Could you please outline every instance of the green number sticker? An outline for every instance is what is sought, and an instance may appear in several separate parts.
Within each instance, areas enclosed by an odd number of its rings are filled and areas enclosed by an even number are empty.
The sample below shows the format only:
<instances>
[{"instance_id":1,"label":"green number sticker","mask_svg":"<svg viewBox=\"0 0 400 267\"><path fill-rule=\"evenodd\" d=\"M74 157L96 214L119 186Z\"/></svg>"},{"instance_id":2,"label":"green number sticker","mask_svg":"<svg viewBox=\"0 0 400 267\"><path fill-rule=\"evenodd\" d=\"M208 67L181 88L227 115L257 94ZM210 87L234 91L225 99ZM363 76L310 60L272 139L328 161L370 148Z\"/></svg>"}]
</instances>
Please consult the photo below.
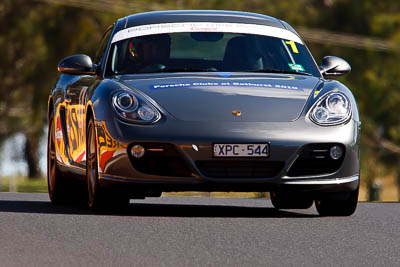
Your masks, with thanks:
<instances>
[{"instance_id":1,"label":"green number sticker","mask_svg":"<svg viewBox=\"0 0 400 267\"><path fill-rule=\"evenodd\" d=\"M302 65L298 64L292 64L290 63L288 64L291 70L296 71L300 71L304 72L305 71Z\"/></svg>"}]
</instances>

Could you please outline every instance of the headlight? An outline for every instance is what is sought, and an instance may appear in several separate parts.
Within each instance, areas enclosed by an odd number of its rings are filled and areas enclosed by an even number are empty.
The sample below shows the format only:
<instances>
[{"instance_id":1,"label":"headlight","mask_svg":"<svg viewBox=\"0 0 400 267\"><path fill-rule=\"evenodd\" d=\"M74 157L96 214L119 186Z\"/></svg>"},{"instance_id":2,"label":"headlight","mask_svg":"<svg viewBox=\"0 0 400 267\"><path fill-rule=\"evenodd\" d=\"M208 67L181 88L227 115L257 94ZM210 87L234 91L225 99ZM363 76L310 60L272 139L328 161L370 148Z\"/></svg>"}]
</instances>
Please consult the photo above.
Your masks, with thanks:
<instances>
[{"instance_id":1,"label":"headlight","mask_svg":"<svg viewBox=\"0 0 400 267\"><path fill-rule=\"evenodd\" d=\"M122 90L115 93L112 98L112 103L115 110L118 115L123 119L134 122L139 123L149 124L154 123L160 119L161 115L157 109L147 101L131 92Z\"/></svg>"},{"instance_id":2,"label":"headlight","mask_svg":"<svg viewBox=\"0 0 400 267\"><path fill-rule=\"evenodd\" d=\"M345 122L349 119L351 115L351 111L350 102L346 96L342 93L338 92L332 92L322 97L311 109L309 116L312 121L317 124L327 126L340 124Z\"/></svg>"},{"instance_id":3,"label":"headlight","mask_svg":"<svg viewBox=\"0 0 400 267\"><path fill-rule=\"evenodd\" d=\"M126 92L121 92L115 95L114 96L114 104L120 111L125 112L133 112L137 109L139 104L137 98L134 96Z\"/></svg>"}]
</instances>

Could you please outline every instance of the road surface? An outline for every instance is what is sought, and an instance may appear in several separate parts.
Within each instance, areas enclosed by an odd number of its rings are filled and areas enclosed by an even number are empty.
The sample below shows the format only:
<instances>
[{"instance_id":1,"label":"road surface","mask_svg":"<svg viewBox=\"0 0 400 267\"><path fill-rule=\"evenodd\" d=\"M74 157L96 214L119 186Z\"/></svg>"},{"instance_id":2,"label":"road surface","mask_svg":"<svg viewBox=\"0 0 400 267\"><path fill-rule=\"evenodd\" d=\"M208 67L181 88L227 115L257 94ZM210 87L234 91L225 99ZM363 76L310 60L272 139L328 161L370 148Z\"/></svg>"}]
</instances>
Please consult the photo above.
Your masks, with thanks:
<instances>
[{"instance_id":1,"label":"road surface","mask_svg":"<svg viewBox=\"0 0 400 267\"><path fill-rule=\"evenodd\" d=\"M82 207L74 206L52 206L45 194L0 193L0 266L198 266L356 266L400 266L400 203L360 203L355 215L348 217L319 217L314 207L308 210L275 211L269 201L264 199L227 199L184 197L166 197L132 201L128 209L116 212L95 213Z\"/></svg>"}]
</instances>

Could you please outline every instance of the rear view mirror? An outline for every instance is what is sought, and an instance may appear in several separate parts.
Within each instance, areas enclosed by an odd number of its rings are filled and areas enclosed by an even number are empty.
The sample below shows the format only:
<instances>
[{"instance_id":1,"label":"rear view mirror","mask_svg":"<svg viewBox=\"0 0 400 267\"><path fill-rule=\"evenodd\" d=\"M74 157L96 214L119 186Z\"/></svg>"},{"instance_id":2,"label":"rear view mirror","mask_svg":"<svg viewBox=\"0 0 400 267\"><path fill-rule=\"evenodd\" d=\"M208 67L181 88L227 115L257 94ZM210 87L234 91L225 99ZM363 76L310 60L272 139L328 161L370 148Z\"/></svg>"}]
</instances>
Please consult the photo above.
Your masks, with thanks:
<instances>
[{"instance_id":1,"label":"rear view mirror","mask_svg":"<svg viewBox=\"0 0 400 267\"><path fill-rule=\"evenodd\" d=\"M91 58L89 56L82 54L77 54L79 55L74 55L63 59L59 64L58 67L58 71L65 74L78 75L92 75L96 74L96 71L95 66L92 62Z\"/></svg>"},{"instance_id":2,"label":"rear view mirror","mask_svg":"<svg viewBox=\"0 0 400 267\"><path fill-rule=\"evenodd\" d=\"M348 73L352 70L350 66L345 60L338 57L332 56L326 56L322 59L322 63L320 67L319 67L321 72L324 77L335 76L340 76Z\"/></svg>"},{"instance_id":3,"label":"rear view mirror","mask_svg":"<svg viewBox=\"0 0 400 267\"><path fill-rule=\"evenodd\" d=\"M197 41L209 41L213 42L221 40L224 36L224 34L223 33L215 32L192 32L190 35L192 36L190 37Z\"/></svg>"}]
</instances>

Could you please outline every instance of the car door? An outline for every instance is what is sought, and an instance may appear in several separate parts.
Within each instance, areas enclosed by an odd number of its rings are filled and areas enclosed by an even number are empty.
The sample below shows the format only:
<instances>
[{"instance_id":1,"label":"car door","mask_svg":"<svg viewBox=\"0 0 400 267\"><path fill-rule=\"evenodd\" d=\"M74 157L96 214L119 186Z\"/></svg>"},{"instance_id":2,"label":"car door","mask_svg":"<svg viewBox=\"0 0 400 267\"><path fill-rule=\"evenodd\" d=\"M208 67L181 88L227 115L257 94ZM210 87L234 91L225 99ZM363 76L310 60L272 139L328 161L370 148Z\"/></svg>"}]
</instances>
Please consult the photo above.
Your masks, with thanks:
<instances>
[{"instance_id":1,"label":"car door","mask_svg":"<svg viewBox=\"0 0 400 267\"><path fill-rule=\"evenodd\" d=\"M85 143L85 126L84 115L85 111L84 98L89 87L96 81L96 77L93 75L85 75L79 77L75 82L68 85L66 89L66 119L68 142L69 146L68 146L71 164L76 165L85 165L85 154L86 150Z\"/></svg>"},{"instance_id":2,"label":"car door","mask_svg":"<svg viewBox=\"0 0 400 267\"><path fill-rule=\"evenodd\" d=\"M70 159L72 160L71 164L82 167L85 167L86 163L86 127L85 123L86 115L85 111L86 105L86 95L89 89L96 86L101 78L99 75L81 75L72 83L67 86L65 91L66 113L66 121L68 137ZM112 31L112 27L109 27L104 35L96 54L93 59L93 63L99 66L104 56L109 39Z\"/></svg>"}]
</instances>

